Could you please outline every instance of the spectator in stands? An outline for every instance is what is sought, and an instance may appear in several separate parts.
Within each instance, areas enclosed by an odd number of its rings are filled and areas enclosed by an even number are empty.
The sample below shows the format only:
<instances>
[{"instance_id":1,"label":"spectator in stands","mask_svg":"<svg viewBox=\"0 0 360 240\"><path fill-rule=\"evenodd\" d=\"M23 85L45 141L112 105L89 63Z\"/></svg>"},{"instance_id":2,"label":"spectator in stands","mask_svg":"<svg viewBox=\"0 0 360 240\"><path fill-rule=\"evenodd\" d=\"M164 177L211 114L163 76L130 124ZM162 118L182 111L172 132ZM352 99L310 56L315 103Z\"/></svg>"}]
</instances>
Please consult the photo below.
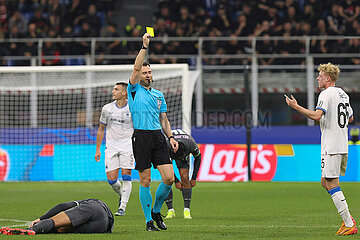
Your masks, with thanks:
<instances>
[{"instance_id":1,"label":"spectator in stands","mask_svg":"<svg viewBox=\"0 0 360 240\"><path fill-rule=\"evenodd\" d=\"M156 20L161 19L163 19L165 23L166 27L166 28L171 29L175 29L175 23L172 16L168 5L166 4L161 4L159 12L155 13Z\"/></svg>"},{"instance_id":2,"label":"spectator in stands","mask_svg":"<svg viewBox=\"0 0 360 240\"><path fill-rule=\"evenodd\" d=\"M353 36L359 36L360 34L360 25L359 20L354 20L352 23L351 28L347 31L348 35Z\"/></svg>"},{"instance_id":3,"label":"spectator in stands","mask_svg":"<svg viewBox=\"0 0 360 240\"><path fill-rule=\"evenodd\" d=\"M53 31L58 35L60 34L61 30L60 18L57 16L53 14L52 13L49 17L49 31Z\"/></svg>"},{"instance_id":4,"label":"spectator in stands","mask_svg":"<svg viewBox=\"0 0 360 240\"><path fill-rule=\"evenodd\" d=\"M264 39L262 40L260 40L256 46L256 52L259 54L276 54L276 50L275 46L274 41L269 39L270 35L267 33L266 33L263 35ZM273 64L275 59L272 57L268 58L259 58L259 63L262 65L269 65Z\"/></svg>"},{"instance_id":5,"label":"spectator in stands","mask_svg":"<svg viewBox=\"0 0 360 240\"><path fill-rule=\"evenodd\" d=\"M60 17L64 16L65 12L65 10L64 5L59 3L59 0L48 0L47 9L47 15L49 16L54 15L58 17Z\"/></svg>"},{"instance_id":6,"label":"spectator in stands","mask_svg":"<svg viewBox=\"0 0 360 240\"><path fill-rule=\"evenodd\" d=\"M310 51L312 53L324 53L324 54L328 52L328 45L327 41L323 39L317 40L313 39L311 42ZM314 34L320 36L327 36L328 34L326 30L326 24L324 19L319 19L317 23L317 26L315 30L314 29ZM316 58L314 62L316 63L314 64L320 64L320 63L328 61L329 60L325 59Z\"/></svg>"},{"instance_id":7,"label":"spectator in stands","mask_svg":"<svg viewBox=\"0 0 360 240\"><path fill-rule=\"evenodd\" d=\"M152 64L164 64L166 63L166 59L162 57L157 56L165 54L165 50L164 46L161 42L155 41L154 40L150 46L151 50L150 53L150 57Z\"/></svg>"},{"instance_id":8,"label":"spectator in stands","mask_svg":"<svg viewBox=\"0 0 360 240\"><path fill-rule=\"evenodd\" d=\"M341 6L340 13L339 11L340 16L346 20L346 29L351 29L352 25L352 24L360 15L360 2L357 0L343 0L345 1L341 1Z\"/></svg>"},{"instance_id":9,"label":"spectator in stands","mask_svg":"<svg viewBox=\"0 0 360 240\"><path fill-rule=\"evenodd\" d=\"M269 36L274 36L275 34L273 30L271 29L269 21L265 20L261 21L263 22L257 24L256 28L255 28L253 33L252 36L261 36L267 34L271 35Z\"/></svg>"},{"instance_id":10,"label":"spectator in stands","mask_svg":"<svg viewBox=\"0 0 360 240\"><path fill-rule=\"evenodd\" d=\"M136 55L138 53L139 45L138 41L127 41L126 48L128 55ZM128 37L138 38L142 36L142 30L141 32L138 28L134 28L131 33L132 33L132 35Z\"/></svg>"},{"instance_id":11,"label":"spectator in stands","mask_svg":"<svg viewBox=\"0 0 360 240\"><path fill-rule=\"evenodd\" d=\"M325 0L308 0L306 4L309 5L311 5L315 13L320 14L319 17L320 18L326 17L322 15L325 11L325 6L324 8L325 4L324 1L327 1Z\"/></svg>"},{"instance_id":12,"label":"spectator in stands","mask_svg":"<svg viewBox=\"0 0 360 240\"><path fill-rule=\"evenodd\" d=\"M59 65L61 64L60 57L60 52L58 47L55 43L48 41L46 43L45 41L42 51L42 57L43 55L42 61L42 65L47 66L52 66Z\"/></svg>"},{"instance_id":13,"label":"spectator in stands","mask_svg":"<svg viewBox=\"0 0 360 240\"><path fill-rule=\"evenodd\" d=\"M289 22L291 25L293 29L292 33L299 32L300 28L300 22L301 20L299 16L296 12L296 8L293 6L289 6L291 7L287 8L286 18L286 22Z\"/></svg>"},{"instance_id":14,"label":"spectator in stands","mask_svg":"<svg viewBox=\"0 0 360 240\"><path fill-rule=\"evenodd\" d=\"M4 34L8 33L9 29L9 19L10 17L8 12L7 7L6 5L0 5L0 32L3 32Z\"/></svg>"},{"instance_id":15,"label":"spectator in stands","mask_svg":"<svg viewBox=\"0 0 360 240\"><path fill-rule=\"evenodd\" d=\"M355 38L356 39L350 39L349 42L349 47L347 51L347 53L359 53L360 47L360 40ZM354 57L350 59L351 63L351 64L359 66L360 64L360 57Z\"/></svg>"},{"instance_id":16,"label":"spectator in stands","mask_svg":"<svg viewBox=\"0 0 360 240\"><path fill-rule=\"evenodd\" d=\"M82 27L77 37L84 38L94 37L93 33L90 29L90 26L88 22L83 22L82 25ZM90 49L91 43L88 41L82 41L78 42L78 48L77 48L79 55L86 55L90 53Z\"/></svg>"},{"instance_id":17,"label":"spectator in stands","mask_svg":"<svg viewBox=\"0 0 360 240\"><path fill-rule=\"evenodd\" d=\"M35 10L34 16L30 19L29 24L35 24L36 28L36 31L38 35L46 35L48 31L49 26L49 22L48 19L47 19L42 16L42 12L39 8Z\"/></svg>"},{"instance_id":18,"label":"spectator in stands","mask_svg":"<svg viewBox=\"0 0 360 240\"><path fill-rule=\"evenodd\" d=\"M76 49L74 42L68 42L64 41L60 43L60 50L63 55L75 55L77 54ZM75 37L75 33L74 35L72 26L68 25L66 25L63 30L63 31L60 35L61 38L71 38ZM71 61L66 61L69 62Z\"/></svg>"},{"instance_id":19,"label":"spectator in stands","mask_svg":"<svg viewBox=\"0 0 360 240\"><path fill-rule=\"evenodd\" d=\"M193 27L194 18L190 14L188 8L184 5L180 7L179 15L177 19L176 20L177 28L181 28L182 29L184 33L183 35L184 37L188 37L192 35L193 34L194 26Z\"/></svg>"},{"instance_id":20,"label":"spectator in stands","mask_svg":"<svg viewBox=\"0 0 360 240\"><path fill-rule=\"evenodd\" d=\"M252 29L248 23L247 21L247 17L243 14L242 14L238 16L236 21L233 23L232 24L233 27L232 32L237 36L248 36L252 33Z\"/></svg>"},{"instance_id":21,"label":"spectator in stands","mask_svg":"<svg viewBox=\"0 0 360 240\"><path fill-rule=\"evenodd\" d=\"M89 24L89 26L91 26L90 30L91 32L91 36L97 37L100 36L101 23L100 19L97 15L97 10L95 5L94 4L90 4L92 5L89 5L87 14L78 16L75 20L75 25L77 25L79 23L83 24L85 22Z\"/></svg>"},{"instance_id":22,"label":"spectator in stands","mask_svg":"<svg viewBox=\"0 0 360 240\"><path fill-rule=\"evenodd\" d=\"M12 27L12 26L16 25L18 28L19 33L24 34L27 32L27 21L23 15L22 15L20 11L16 10L17 11L14 11L12 16L10 17L9 24L10 30Z\"/></svg>"},{"instance_id":23,"label":"spectator in stands","mask_svg":"<svg viewBox=\"0 0 360 240\"><path fill-rule=\"evenodd\" d=\"M225 53L228 54L244 54L243 50L244 44L236 39L237 36L234 34L230 34L230 38L231 37L233 38L224 46L225 48ZM236 58L232 59L228 62L229 64L231 61L231 65L241 65L242 63L242 59Z\"/></svg>"},{"instance_id":24,"label":"spectator in stands","mask_svg":"<svg viewBox=\"0 0 360 240\"><path fill-rule=\"evenodd\" d=\"M85 15L87 11L87 6L85 2L80 0L72 0L71 6L70 7L66 12L64 16L65 25L69 25L74 27L78 25L78 24L77 20L75 23L75 21L79 15L80 16ZM78 32L73 31L76 33ZM78 28L81 29L81 27Z\"/></svg>"},{"instance_id":25,"label":"spectator in stands","mask_svg":"<svg viewBox=\"0 0 360 240\"><path fill-rule=\"evenodd\" d=\"M278 42L278 47L277 51L282 55L287 57L291 55L292 54L296 54L300 53L301 46L300 46L298 41L289 39L287 38L291 36L289 32L285 32L281 35L285 38L284 39ZM282 65L297 64L301 64L302 59L298 58L280 58L275 60L277 63Z\"/></svg>"},{"instance_id":26,"label":"spectator in stands","mask_svg":"<svg viewBox=\"0 0 360 240\"><path fill-rule=\"evenodd\" d=\"M7 66L7 62L5 58L2 57L7 56L11 55L10 54L10 52L8 48L8 44L3 42L4 39L5 41L5 38L4 33L0 32L0 66Z\"/></svg>"},{"instance_id":27,"label":"spectator in stands","mask_svg":"<svg viewBox=\"0 0 360 240\"><path fill-rule=\"evenodd\" d=\"M329 35L342 35L344 34L346 29L345 30L346 25L345 24L345 19L340 15L342 7L337 3L336 2L332 5L331 10L326 19L329 27Z\"/></svg>"},{"instance_id":28,"label":"spectator in stands","mask_svg":"<svg viewBox=\"0 0 360 240\"><path fill-rule=\"evenodd\" d=\"M37 31L37 28L35 23L29 23L28 26L27 36L25 37L30 38L41 38L45 36L44 33L40 32Z\"/></svg>"},{"instance_id":29,"label":"spectator in stands","mask_svg":"<svg viewBox=\"0 0 360 240\"><path fill-rule=\"evenodd\" d=\"M123 53L122 50L122 42L119 40L113 40L115 41L107 42L104 44L106 45L105 50L106 54L113 55L118 55ZM103 37L112 37L117 38L115 37L120 37L120 35L117 30L117 26L115 23L111 23L107 25L106 30L104 33ZM112 64L118 64L123 63L123 61L118 59L114 59L110 60L111 65Z\"/></svg>"},{"instance_id":30,"label":"spectator in stands","mask_svg":"<svg viewBox=\"0 0 360 240\"><path fill-rule=\"evenodd\" d=\"M315 27L318 18L315 14L315 12L312 5L308 4L307 3L304 7L304 10L301 18L302 20L303 21L311 24L311 27Z\"/></svg>"},{"instance_id":31,"label":"spectator in stands","mask_svg":"<svg viewBox=\"0 0 360 240\"><path fill-rule=\"evenodd\" d=\"M216 32L216 36L228 36L230 32L231 28L230 24L230 20L228 16L227 15L225 5L221 4L220 3L217 7L217 12L215 16L213 18L211 24L211 29Z\"/></svg>"},{"instance_id":32,"label":"spectator in stands","mask_svg":"<svg viewBox=\"0 0 360 240\"><path fill-rule=\"evenodd\" d=\"M250 29L254 29L256 26L258 22L261 22L261 16L259 21L259 19L259 17L255 15L255 11L253 7L250 3L247 3L245 2L242 7L242 10L241 15L245 15L246 16L246 20L247 24Z\"/></svg>"},{"instance_id":33,"label":"spectator in stands","mask_svg":"<svg viewBox=\"0 0 360 240\"><path fill-rule=\"evenodd\" d=\"M194 31L193 36L206 36L208 35L208 31L210 27L211 23L211 19L210 15L206 13L204 8L200 6L201 7L197 7L194 17Z\"/></svg>"},{"instance_id":34,"label":"spectator in stands","mask_svg":"<svg viewBox=\"0 0 360 240\"><path fill-rule=\"evenodd\" d=\"M349 44L348 40L342 39L339 39L335 40L329 41L330 45L327 53L334 53L334 57L335 56L339 54L346 53L349 48ZM331 62L334 62L341 65L345 65L350 64L350 59L348 58L339 58L333 57L335 58L332 58Z\"/></svg>"},{"instance_id":35,"label":"spectator in stands","mask_svg":"<svg viewBox=\"0 0 360 240\"><path fill-rule=\"evenodd\" d=\"M282 22L277 13L277 9L273 7L270 7L267 14L265 15L263 19L269 22L271 31L273 34L271 35L280 35L283 27Z\"/></svg>"},{"instance_id":36,"label":"spectator in stands","mask_svg":"<svg viewBox=\"0 0 360 240\"><path fill-rule=\"evenodd\" d=\"M159 37L172 36L173 36L176 34L170 30L167 26L165 20L161 18L158 18L155 27L155 35Z\"/></svg>"},{"instance_id":37,"label":"spectator in stands","mask_svg":"<svg viewBox=\"0 0 360 240\"><path fill-rule=\"evenodd\" d=\"M270 0L261 0L257 1L256 9L256 13L255 15L263 19L264 21L265 17L266 16L267 16L270 9L273 5L272 5Z\"/></svg>"},{"instance_id":38,"label":"spectator in stands","mask_svg":"<svg viewBox=\"0 0 360 240\"><path fill-rule=\"evenodd\" d=\"M135 29L141 33L142 31L142 26L137 24L136 19L134 16L130 16L132 17L129 17L129 22L124 28L125 35L128 37L131 37L133 34L133 30Z\"/></svg>"}]
</instances>

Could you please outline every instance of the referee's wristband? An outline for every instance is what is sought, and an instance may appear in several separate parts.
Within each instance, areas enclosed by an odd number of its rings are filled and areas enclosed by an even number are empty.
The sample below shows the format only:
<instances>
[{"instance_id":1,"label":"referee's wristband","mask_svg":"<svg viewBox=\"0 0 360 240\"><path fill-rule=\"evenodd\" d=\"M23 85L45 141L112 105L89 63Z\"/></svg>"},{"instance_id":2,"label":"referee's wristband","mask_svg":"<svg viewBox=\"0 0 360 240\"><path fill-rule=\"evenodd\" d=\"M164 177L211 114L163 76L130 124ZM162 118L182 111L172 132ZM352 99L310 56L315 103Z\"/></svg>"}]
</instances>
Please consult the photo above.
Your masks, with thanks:
<instances>
[{"instance_id":1,"label":"referee's wristband","mask_svg":"<svg viewBox=\"0 0 360 240\"><path fill-rule=\"evenodd\" d=\"M172 137L174 140L174 138L173 134L172 136L168 137L169 141Z\"/></svg>"},{"instance_id":2,"label":"referee's wristband","mask_svg":"<svg viewBox=\"0 0 360 240\"><path fill-rule=\"evenodd\" d=\"M142 49L143 49L147 50L147 46L146 48L143 44L141 48Z\"/></svg>"}]
</instances>

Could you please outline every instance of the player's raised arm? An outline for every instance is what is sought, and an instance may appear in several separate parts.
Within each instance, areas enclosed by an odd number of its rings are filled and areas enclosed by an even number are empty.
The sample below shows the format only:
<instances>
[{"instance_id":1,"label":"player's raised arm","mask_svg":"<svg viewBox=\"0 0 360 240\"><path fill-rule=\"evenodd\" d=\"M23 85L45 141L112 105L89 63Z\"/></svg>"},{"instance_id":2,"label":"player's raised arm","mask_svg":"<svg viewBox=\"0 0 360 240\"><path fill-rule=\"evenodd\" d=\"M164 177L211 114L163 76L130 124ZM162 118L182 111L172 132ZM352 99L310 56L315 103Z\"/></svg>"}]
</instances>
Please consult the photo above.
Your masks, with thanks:
<instances>
[{"instance_id":1,"label":"player's raised arm","mask_svg":"<svg viewBox=\"0 0 360 240\"><path fill-rule=\"evenodd\" d=\"M135 60L134 67L133 71L130 78L130 84L134 85L138 83L140 77L142 65L144 61L147 49L149 45L150 40L150 36L151 37L149 33L145 33L143 36L142 41L142 46Z\"/></svg>"}]
</instances>

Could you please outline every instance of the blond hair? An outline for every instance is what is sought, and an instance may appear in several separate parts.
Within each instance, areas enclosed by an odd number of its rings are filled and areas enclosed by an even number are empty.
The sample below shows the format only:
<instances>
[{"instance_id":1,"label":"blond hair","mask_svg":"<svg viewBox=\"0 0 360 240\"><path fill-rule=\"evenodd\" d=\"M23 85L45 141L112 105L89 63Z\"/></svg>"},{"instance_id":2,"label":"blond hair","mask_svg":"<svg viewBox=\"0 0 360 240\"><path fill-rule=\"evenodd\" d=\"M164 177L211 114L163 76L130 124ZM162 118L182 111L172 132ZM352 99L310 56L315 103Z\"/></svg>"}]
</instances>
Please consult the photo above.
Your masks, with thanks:
<instances>
[{"instance_id":1,"label":"blond hair","mask_svg":"<svg viewBox=\"0 0 360 240\"><path fill-rule=\"evenodd\" d=\"M340 71L339 66L337 65L332 64L329 62L326 64L320 64L319 68L318 66L318 70L319 72L323 71L326 75L330 76L331 80L334 82L336 82L338 78Z\"/></svg>"}]
</instances>

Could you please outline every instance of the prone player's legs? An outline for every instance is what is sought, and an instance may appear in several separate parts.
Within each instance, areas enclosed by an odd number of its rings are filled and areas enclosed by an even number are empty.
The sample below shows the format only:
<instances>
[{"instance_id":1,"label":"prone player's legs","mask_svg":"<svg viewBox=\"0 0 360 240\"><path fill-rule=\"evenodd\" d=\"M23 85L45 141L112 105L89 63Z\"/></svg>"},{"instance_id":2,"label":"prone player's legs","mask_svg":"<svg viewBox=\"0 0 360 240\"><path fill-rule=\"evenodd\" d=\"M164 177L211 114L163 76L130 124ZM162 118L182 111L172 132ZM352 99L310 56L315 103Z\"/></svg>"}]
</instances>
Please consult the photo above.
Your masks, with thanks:
<instances>
[{"instance_id":1,"label":"prone player's legs","mask_svg":"<svg viewBox=\"0 0 360 240\"><path fill-rule=\"evenodd\" d=\"M64 213L66 212L60 212L59 214L55 215L56 216L49 218L52 219L55 225L55 227L59 233L65 233L74 232L74 230L71 224L71 222L67 214Z\"/></svg>"}]
</instances>

